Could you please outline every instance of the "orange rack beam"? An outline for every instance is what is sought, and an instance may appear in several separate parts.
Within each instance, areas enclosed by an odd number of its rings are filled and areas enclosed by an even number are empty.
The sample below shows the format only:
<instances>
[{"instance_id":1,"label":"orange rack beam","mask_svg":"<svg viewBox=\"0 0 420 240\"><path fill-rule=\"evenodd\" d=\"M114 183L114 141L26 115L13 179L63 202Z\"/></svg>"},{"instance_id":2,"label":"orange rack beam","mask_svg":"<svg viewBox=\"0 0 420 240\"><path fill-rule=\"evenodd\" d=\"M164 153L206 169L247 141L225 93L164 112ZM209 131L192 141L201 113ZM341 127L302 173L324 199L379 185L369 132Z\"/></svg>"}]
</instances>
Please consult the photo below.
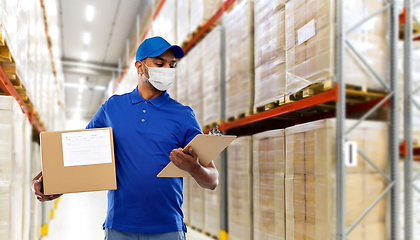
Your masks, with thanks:
<instances>
[{"instance_id":1,"label":"orange rack beam","mask_svg":"<svg viewBox=\"0 0 420 240\"><path fill-rule=\"evenodd\" d=\"M186 45L183 49L186 54L201 38L209 29L222 15L235 1L236 0L227 0L223 2L222 6L208 21L200 30L198 33L193 36L193 37ZM147 28L142 37L140 42L137 47L140 45L140 44L146 37L151 28L154 21L158 15L166 0L162 0L153 16L152 21ZM113 93L115 93L118 87L128 70L130 66L128 65L125 69L119 80L114 88ZM135 53L134 51L132 58L132 59L135 58Z\"/></svg>"},{"instance_id":2,"label":"orange rack beam","mask_svg":"<svg viewBox=\"0 0 420 240\"><path fill-rule=\"evenodd\" d=\"M5 73L2 67L0 67L0 87L7 95L12 96L13 96L20 106L23 113L27 114L28 118L30 122L37 131L39 133L43 131L45 131L44 130L36 119L34 118L33 113L26 104L18 93L9 79Z\"/></svg>"},{"instance_id":3,"label":"orange rack beam","mask_svg":"<svg viewBox=\"0 0 420 240\"><path fill-rule=\"evenodd\" d=\"M219 125L219 129L223 132L230 134L247 135L269 130L283 128L295 125L318 120L328 118L335 117L335 110L331 110L308 116L293 117L289 119L283 117L294 113L298 114L298 111L308 108L317 106L317 105L329 102L336 102L338 98L338 89L336 84L334 89L307 98L262 112L229 122L223 122ZM369 110L379 103L384 98L381 98L370 101L349 106L346 109L347 114L355 113ZM210 129L204 129L203 132L208 133ZM387 106L388 102L384 102L383 106Z\"/></svg>"},{"instance_id":4,"label":"orange rack beam","mask_svg":"<svg viewBox=\"0 0 420 240\"><path fill-rule=\"evenodd\" d=\"M202 37L210 28L222 15L235 1L236 0L226 0L228 1L224 1L221 7L208 21L198 32L198 33L194 35L190 41L185 45L183 49L186 54Z\"/></svg>"},{"instance_id":5,"label":"orange rack beam","mask_svg":"<svg viewBox=\"0 0 420 240\"><path fill-rule=\"evenodd\" d=\"M259 113L240 119L226 123L221 130L223 131L227 131L234 128L257 122L278 116L288 113L300 110L320 104L332 101L337 101L338 93L338 89L337 87L333 89L316 95L311 97L281 106Z\"/></svg>"}]
</instances>

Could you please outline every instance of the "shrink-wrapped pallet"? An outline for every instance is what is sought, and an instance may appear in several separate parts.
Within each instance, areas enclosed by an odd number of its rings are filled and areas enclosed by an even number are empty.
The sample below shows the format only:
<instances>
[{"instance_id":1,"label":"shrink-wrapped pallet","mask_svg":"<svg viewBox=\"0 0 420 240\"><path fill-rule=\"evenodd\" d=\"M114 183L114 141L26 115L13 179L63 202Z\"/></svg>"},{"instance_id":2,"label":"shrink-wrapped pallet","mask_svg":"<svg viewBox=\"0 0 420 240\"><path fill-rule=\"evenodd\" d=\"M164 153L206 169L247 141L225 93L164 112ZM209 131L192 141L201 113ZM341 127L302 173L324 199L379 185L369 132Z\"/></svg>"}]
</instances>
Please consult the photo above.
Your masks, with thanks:
<instances>
[{"instance_id":1,"label":"shrink-wrapped pallet","mask_svg":"<svg viewBox=\"0 0 420 240\"><path fill-rule=\"evenodd\" d=\"M54 117L53 118L52 104L47 103L57 102L60 97L55 95L56 75L62 73L60 53L58 49L60 44L60 37L58 25L58 14L55 1L49 0L45 1L45 19L44 12L39 2L32 0L28 1L18 0L16 1L4 1L0 2L0 20L2 24L0 31L7 45L2 47L1 66L11 81L24 86L20 93L28 97L36 108L37 113L41 116L42 124L51 129ZM48 22L48 41L45 25ZM54 70L51 64L54 63ZM13 62L9 61L13 58Z\"/></svg>"},{"instance_id":2,"label":"shrink-wrapped pallet","mask_svg":"<svg viewBox=\"0 0 420 240\"><path fill-rule=\"evenodd\" d=\"M199 229L202 230L204 229L205 214L204 209L204 188L203 188L198 184L194 178L191 177L187 179L190 181L190 209L189 207L190 215L190 222L191 226Z\"/></svg>"},{"instance_id":3,"label":"shrink-wrapped pallet","mask_svg":"<svg viewBox=\"0 0 420 240\"><path fill-rule=\"evenodd\" d=\"M221 57L221 27L217 26L202 40L203 58L202 57L203 87L203 123L205 126L214 123L218 122L221 118L221 71L220 67L221 67L220 61Z\"/></svg>"},{"instance_id":4,"label":"shrink-wrapped pallet","mask_svg":"<svg viewBox=\"0 0 420 240\"><path fill-rule=\"evenodd\" d=\"M226 13L226 99L226 118L230 118L243 114L250 114L254 101L254 33L253 2L249 1L244 1L238 5L230 12Z\"/></svg>"},{"instance_id":5,"label":"shrink-wrapped pallet","mask_svg":"<svg viewBox=\"0 0 420 240\"><path fill-rule=\"evenodd\" d=\"M420 46L420 42L414 40L412 43L413 48L412 55L412 86L409 87L413 92L412 97L414 101L420 104ZM399 47L399 103L400 125L400 143L404 138L404 111L405 113L404 104L404 99L406 95L404 93L404 42L399 42L398 49ZM413 104L411 112L412 116L413 142L416 145L420 145L420 110Z\"/></svg>"},{"instance_id":6,"label":"shrink-wrapped pallet","mask_svg":"<svg viewBox=\"0 0 420 240\"><path fill-rule=\"evenodd\" d=\"M179 62L177 62L176 68L177 94L176 92L177 100L177 101L186 106L189 104L188 86L189 84L189 77L187 73L188 65L189 59L188 61L189 55L185 55Z\"/></svg>"},{"instance_id":7,"label":"shrink-wrapped pallet","mask_svg":"<svg viewBox=\"0 0 420 240\"><path fill-rule=\"evenodd\" d=\"M412 224L413 228L413 232L412 235L414 240L420 240L420 207L419 209L420 203L420 193L413 189L412 190L412 201L413 210L412 208L413 220ZM413 179L420 173L420 161L414 161L412 171L413 180L413 184L416 188L420 188L420 178ZM405 206L404 207L405 202L404 200L405 192L405 188L404 184L401 184L400 189L400 216L404 216ZM400 239L405 239L405 219L400 217L400 231L401 235ZM404 162L402 159L399 164L400 174L400 182L404 182L405 176L404 166ZM413 186L408 186L411 187Z\"/></svg>"},{"instance_id":8,"label":"shrink-wrapped pallet","mask_svg":"<svg viewBox=\"0 0 420 240\"><path fill-rule=\"evenodd\" d=\"M203 88L202 61L202 42L200 42L189 51L188 55L188 59L189 63L194 63L188 65L187 70L188 80L188 84L184 86L188 87L188 101L189 105L194 111L196 118L198 122L202 127L203 123L203 91L202 86Z\"/></svg>"},{"instance_id":9,"label":"shrink-wrapped pallet","mask_svg":"<svg viewBox=\"0 0 420 240\"><path fill-rule=\"evenodd\" d=\"M249 240L253 239L253 219L252 212L253 212L252 189L252 137L239 137L229 145L228 150L228 219L229 239L234 240Z\"/></svg>"},{"instance_id":10,"label":"shrink-wrapped pallet","mask_svg":"<svg viewBox=\"0 0 420 240\"><path fill-rule=\"evenodd\" d=\"M190 15L189 17L190 11L189 12L190 6L190 0L177 0L177 10L176 8L177 14L176 13L177 18L177 22L176 26L177 34L177 44L181 46L183 42L187 41L190 35L189 36L189 32L190 26L189 28L190 20Z\"/></svg>"},{"instance_id":11,"label":"shrink-wrapped pallet","mask_svg":"<svg viewBox=\"0 0 420 240\"><path fill-rule=\"evenodd\" d=\"M41 235L40 233L41 223L41 202L40 202L33 197L31 199L31 211L30 236L29 240L39 240ZM32 145L31 164L32 162L31 167L32 177L35 177L41 170L40 148L39 144L33 141Z\"/></svg>"},{"instance_id":12,"label":"shrink-wrapped pallet","mask_svg":"<svg viewBox=\"0 0 420 240\"><path fill-rule=\"evenodd\" d=\"M191 205L190 200L190 182L189 178L184 178L183 187L183 203L182 207L184 218L184 223L187 224L191 224L190 217L191 213L190 212Z\"/></svg>"},{"instance_id":13,"label":"shrink-wrapped pallet","mask_svg":"<svg viewBox=\"0 0 420 240\"><path fill-rule=\"evenodd\" d=\"M221 187L217 185L216 189L212 190L206 189L204 197L205 197L204 203L205 205L204 211L205 211L204 227L204 231L215 237L219 238L219 234L221 225ZM215 165L219 172L221 171L221 158L219 154L213 161Z\"/></svg>"},{"instance_id":14,"label":"shrink-wrapped pallet","mask_svg":"<svg viewBox=\"0 0 420 240\"><path fill-rule=\"evenodd\" d=\"M211 17L221 8L223 0L191 0L189 1L190 9L189 7L190 12L190 16L189 33L192 34L197 31L198 31L199 28L204 26Z\"/></svg>"},{"instance_id":15,"label":"shrink-wrapped pallet","mask_svg":"<svg viewBox=\"0 0 420 240\"><path fill-rule=\"evenodd\" d=\"M0 152L2 152L0 170L0 198L2 207L0 209L0 231L6 239L22 239L23 219L23 170L24 166L23 155L23 140L22 129L25 116L17 103L13 97L5 96L0 96L0 125L1 127Z\"/></svg>"},{"instance_id":16,"label":"shrink-wrapped pallet","mask_svg":"<svg viewBox=\"0 0 420 240\"><path fill-rule=\"evenodd\" d=\"M178 80L177 73L179 71L176 71L174 82L172 86L167 90L167 92L170 96L172 99L177 100L177 78Z\"/></svg>"},{"instance_id":17,"label":"shrink-wrapped pallet","mask_svg":"<svg viewBox=\"0 0 420 240\"><path fill-rule=\"evenodd\" d=\"M335 25L335 5L333 0L312 0L308 1L292 0L287 2L285 7L286 15L285 19L286 27L286 94L290 95L311 84L330 80L334 81L335 67L335 42L336 38ZM376 16L360 27L347 34L346 38L384 80L389 83L388 64L388 20L386 11ZM373 76L350 49L350 47L346 47L345 56L344 54L346 83L358 86L375 89L386 89ZM345 1L344 6L344 26L345 32L365 18L385 7L386 3L382 1Z\"/></svg>"},{"instance_id":18,"label":"shrink-wrapped pallet","mask_svg":"<svg viewBox=\"0 0 420 240\"><path fill-rule=\"evenodd\" d=\"M11 211L11 193L12 173L13 141L12 142L13 135L12 124L13 120L13 115L12 111L14 98L12 97L0 96L0 152L3 154L0 154L0 235L6 239L10 239L11 235L10 229L11 227L10 217Z\"/></svg>"},{"instance_id":19,"label":"shrink-wrapped pallet","mask_svg":"<svg viewBox=\"0 0 420 240\"><path fill-rule=\"evenodd\" d=\"M254 239L260 239L285 240L285 213L284 204L285 196L284 185L285 161L284 157L285 153L284 148L284 130L273 130L253 135L253 219Z\"/></svg>"},{"instance_id":20,"label":"shrink-wrapped pallet","mask_svg":"<svg viewBox=\"0 0 420 240\"><path fill-rule=\"evenodd\" d=\"M335 153L336 147L336 119L327 119L287 128L285 132L286 146L285 184L286 214L286 239L336 239L336 190L336 157ZM370 165L358 154L356 167L346 167L346 197L345 201L346 207L346 224L347 228L354 223L385 189L387 181ZM363 152L382 170L387 172L388 127L385 122L365 121L347 136L349 140L357 142L357 148ZM350 233L346 238L359 240L368 239L386 239L386 200L384 197ZM353 120L346 120L346 129L351 126L357 121Z\"/></svg>"},{"instance_id":21,"label":"shrink-wrapped pallet","mask_svg":"<svg viewBox=\"0 0 420 240\"><path fill-rule=\"evenodd\" d=\"M284 1L256 0L254 1L255 9L254 17L255 37L255 96L254 107L259 107L272 102L282 99L285 91L286 83L286 76L285 71L286 67L285 40L285 20Z\"/></svg>"},{"instance_id":22,"label":"shrink-wrapped pallet","mask_svg":"<svg viewBox=\"0 0 420 240\"><path fill-rule=\"evenodd\" d=\"M26 116L23 122L21 135L22 134L23 140L22 138L23 151L22 155L23 157L23 214L23 232L22 239L30 239L31 212L31 201L34 200L34 195L31 189L31 181L35 175L32 174L31 163L31 157L32 151L31 153L32 143L32 126L29 121L29 120Z\"/></svg>"},{"instance_id":23,"label":"shrink-wrapped pallet","mask_svg":"<svg viewBox=\"0 0 420 240\"><path fill-rule=\"evenodd\" d=\"M154 21L152 26L153 32L155 36L160 36L162 37L170 43L172 44L176 44L176 30L175 32L176 26L176 0L166 0L161 9L159 13Z\"/></svg>"}]
</instances>

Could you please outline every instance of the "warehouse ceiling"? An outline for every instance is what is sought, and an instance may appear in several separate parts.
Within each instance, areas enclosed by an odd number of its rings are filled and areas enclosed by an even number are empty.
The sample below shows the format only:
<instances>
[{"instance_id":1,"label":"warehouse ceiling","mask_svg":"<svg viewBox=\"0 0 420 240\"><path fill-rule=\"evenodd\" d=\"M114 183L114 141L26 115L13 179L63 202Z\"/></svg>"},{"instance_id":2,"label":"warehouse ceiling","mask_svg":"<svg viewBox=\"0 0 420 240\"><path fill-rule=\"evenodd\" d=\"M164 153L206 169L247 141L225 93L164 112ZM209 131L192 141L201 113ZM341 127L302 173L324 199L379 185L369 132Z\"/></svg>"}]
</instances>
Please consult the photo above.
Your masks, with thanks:
<instances>
[{"instance_id":1,"label":"warehouse ceiling","mask_svg":"<svg viewBox=\"0 0 420 240\"><path fill-rule=\"evenodd\" d=\"M68 119L91 119L104 100L109 82L111 81L113 72L117 75L118 67L118 58L125 56L127 39L130 39L135 34L137 14L141 19L151 0L58 0L59 4L61 31L61 51L63 67L65 78L66 114Z\"/></svg>"}]
</instances>

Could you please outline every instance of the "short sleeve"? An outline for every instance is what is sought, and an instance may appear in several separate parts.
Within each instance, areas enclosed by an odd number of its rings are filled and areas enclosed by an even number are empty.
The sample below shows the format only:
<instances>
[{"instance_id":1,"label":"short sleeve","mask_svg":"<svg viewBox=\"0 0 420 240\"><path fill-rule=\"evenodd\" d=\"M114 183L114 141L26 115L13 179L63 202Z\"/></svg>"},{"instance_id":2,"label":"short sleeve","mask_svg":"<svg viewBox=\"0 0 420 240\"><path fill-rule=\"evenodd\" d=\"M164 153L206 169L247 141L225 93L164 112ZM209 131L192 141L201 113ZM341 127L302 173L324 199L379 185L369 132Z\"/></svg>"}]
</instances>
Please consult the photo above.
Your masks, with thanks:
<instances>
[{"instance_id":1,"label":"short sleeve","mask_svg":"<svg viewBox=\"0 0 420 240\"><path fill-rule=\"evenodd\" d=\"M191 113L188 118L184 127L184 142L181 147L184 148L195 136L199 134L203 134L202 130L198 122L192 109L191 108Z\"/></svg>"},{"instance_id":2,"label":"short sleeve","mask_svg":"<svg viewBox=\"0 0 420 240\"><path fill-rule=\"evenodd\" d=\"M107 123L107 119L106 114L102 105L98 110L94 116L91 120L86 127L86 129L97 128L109 127Z\"/></svg>"}]
</instances>

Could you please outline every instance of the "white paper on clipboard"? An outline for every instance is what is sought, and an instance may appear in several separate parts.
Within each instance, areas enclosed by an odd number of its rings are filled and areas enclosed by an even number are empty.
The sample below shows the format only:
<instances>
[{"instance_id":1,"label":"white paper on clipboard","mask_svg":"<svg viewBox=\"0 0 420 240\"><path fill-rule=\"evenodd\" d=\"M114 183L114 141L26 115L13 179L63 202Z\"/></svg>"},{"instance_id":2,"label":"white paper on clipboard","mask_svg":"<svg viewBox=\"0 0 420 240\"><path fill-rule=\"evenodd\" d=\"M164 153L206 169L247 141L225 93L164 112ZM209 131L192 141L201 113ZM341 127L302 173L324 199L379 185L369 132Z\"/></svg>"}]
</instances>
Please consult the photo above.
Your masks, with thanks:
<instances>
[{"instance_id":1,"label":"white paper on clipboard","mask_svg":"<svg viewBox=\"0 0 420 240\"><path fill-rule=\"evenodd\" d=\"M230 135L216 135L198 134L183 150L184 153L188 153L190 145L194 151L198 156L200 164L206 166L218 155L236 138L236 136ZM161 177L190 177L191 175L187 172L180 169L174 164L171 162L156 176Z\"/></svg>"}]
</instances>

